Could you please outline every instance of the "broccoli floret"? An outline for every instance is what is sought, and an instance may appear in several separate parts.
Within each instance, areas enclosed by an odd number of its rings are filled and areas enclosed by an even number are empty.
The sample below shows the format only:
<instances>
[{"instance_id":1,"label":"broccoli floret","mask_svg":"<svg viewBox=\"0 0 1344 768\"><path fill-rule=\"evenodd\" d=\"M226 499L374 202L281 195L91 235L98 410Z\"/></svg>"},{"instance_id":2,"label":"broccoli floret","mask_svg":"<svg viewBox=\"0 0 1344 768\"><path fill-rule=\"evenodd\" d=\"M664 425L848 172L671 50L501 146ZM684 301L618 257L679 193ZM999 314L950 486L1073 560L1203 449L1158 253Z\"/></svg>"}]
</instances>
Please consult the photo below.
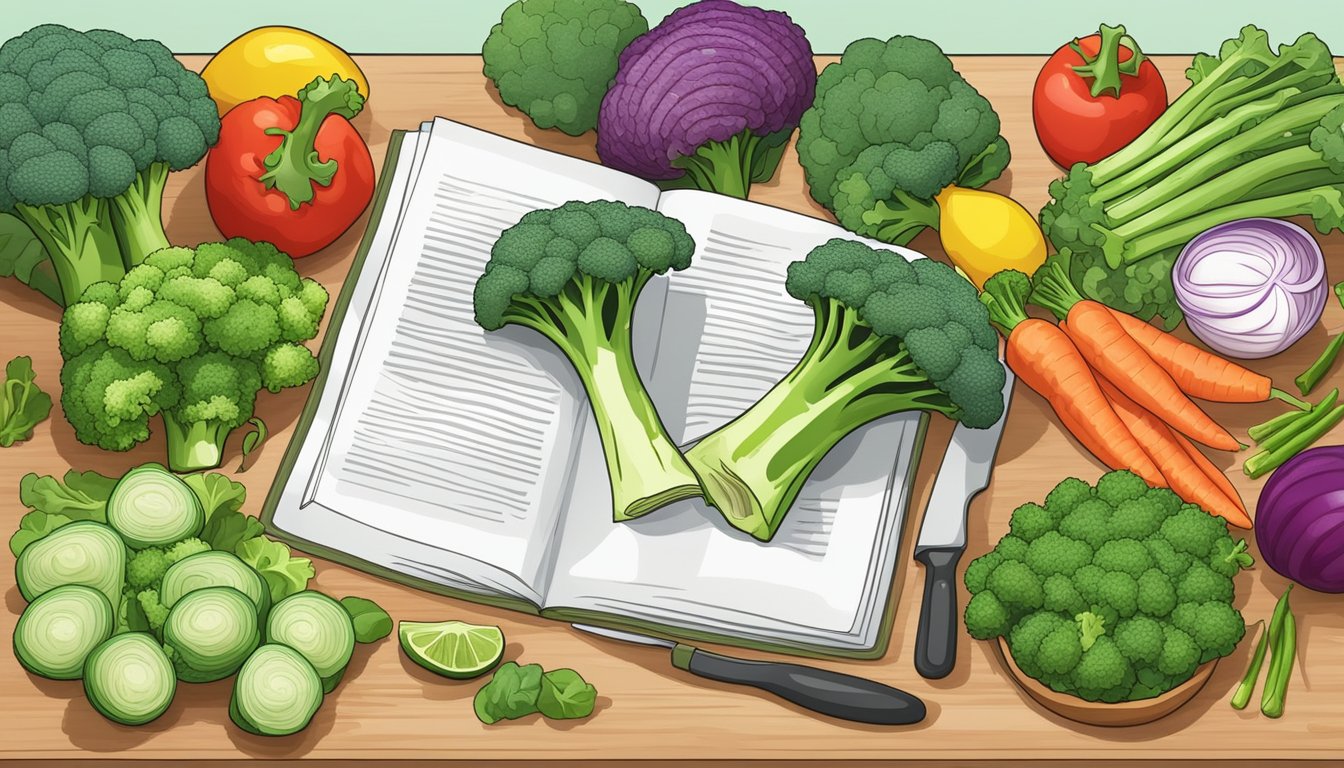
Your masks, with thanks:
<instances>
[{"instance_id":1,"label":"broccoli floret","mask_svg":"<svg viewBox=\"0 0 1344 768\"><path fill-rule=\"evenodd\" d=\"M1103 612L1109 614L1112 610L1118 617L1129 617L1138 611L1138 591L1137 580L1127 573L1112 571L1104 574L1097 587L1095 595Z\"/></svg>"},{"instance_id":2,"label":"broccoli floret","mask_svg":"<svg viewBox=\"0 0 1344 768\"><path fill-rule=\"evenodd\" d=\"M1124 502L1139 499L1145 496L1150 488L1144 480L1128 470L1118 470L1106 474L1098 479L1096 487L1097 497L1105 501L1113 507L1117 507Z\"/></svg>"},{"instance_id":3,"label":"broccoli floret","mask_svg":"<svg viewBox=\"0 0 1344 768\"><path fill-rule=\"evenodd\" d=\"M1214 600L1202 603L1180 603L1171 614L1172 625L1189 635L1200 649L1199 663L1228 655L1245 634L1245 623L1240 613L1227 602Z\"/></svg>"},{"instance_id":4,"label":"broccoli floret","mask_svg":"<svg viewBox=\"0 0 1344 768\"><path fill-rule=\"evenodd\" d=\"M1114 638L1118 649L1125 658L1136 664L1147 664L1156 663L1164 647L1165 637L1162 624L1150 617L1140 615L1118 621L1114 634Z\"/></svg>"},{"instance_id":5,"label":"broccoli floret","mask_svg":"<svg viewBox=\"0 0 1344 768\"><path fill-rule=\"evenodd\" d=\"M808 474L845 435L873 420L890 414L918 410L939 412L977 429L996 423L1004 408L1002 391L1006 374L998 357L996 337L974 287L945 265L926 258L912 261L850 240L834 239L818 247L788 269L787 291L813 308L815 327L812 344L792 371L747 411L700 441L685 456L703 484L707 500L735 523L769 537L789 507Z\"/></svg>"},{"instance_id":6,"label":"broccoli floret","mask_svg":"<svg viewBox=\"0 0 1344 768\"><path fill-rule=\"evenodd\" d=\"M200 539L194 538L188 538L173 545L167 550L166 555L167 560L170 564L175 563L192 555L202 552L210 550L210 546Z\"/></svg>"},{"instance_id":7,"label":"broccoli floret","mask_svg":"<svg viewBox=\"0 0 1344 768\"><path fill-rule=\"evenodd\" d=\"M1040 657L1040 649L1045 639L1060 627L1070 625L1070 621L1057 614L1046 611L1039 611L1028 615L1021 619L1008 635L1010 653L1021 669L1029 675L1036 678L1041 677L1042 671L1037 664Z\"/></svg>"},{"instance_id":8,"label":"broccoli floret","mask_svg":"<svg viewBox=\"0 0 1344 768\"><path fill-rule=\"evenodd\" d=\"M263 385L272 390L303 384L317 374L318 362L311 352L296 343L279 340L276 305L297 289L313 297L291 312L325 309L325 290L311 280L299 279L290 260L271 246L234 238L224 243L203 244L196 249L172 248L153 253L117 283L96 283L65 311L61 326L63 403L65 413L81 442L121 452L148 438L150 419L162 415L170 468L182 472L218 467L227 435L252 417L256 394ZM315 334L320 314L306 318L303 326ZM240 293L227 285L250 286ZM214 277L193 277L191 270Z\"/></svg>"},{"instance_id":9,"label":"broccoli floret","mask_svg":"<svg viewBox=\"0 0 1344 768\"><path fill-rule=\"evenodd\" d=\"M994 549L999 552L1005 560L1011 560L1024 561L1028 553L1029 545L1023 540L1011 534L1002 537Z\"/></svg>"},{"instance_id":10,"label":"broccoli floret","mask_svg":"<svg viewBox=\"0 0 1344 768\"><path fill-rule=\"evenodd\" d=\"M1123 572L1137 578L1152 566L1152 560L1147 550L1142 542L1128 538L1118 538L1106 542L1097 550L1093 559L1093 563L1106 570Z\"/></svg>"},{"instance_id":11,"label":"broccoli floret","mask_svg":"<svg viewBox=\"0 0 1344 768\"><path fill-rule=\"evenodd\" d=\"M1069 615L1075 615L1086 610L1087 605L1069 577L1058 573L1046 577L1043 583L1043 607L1047 610Z\"/></svg>"},{"instance_id":12,"label":"broccoli floret","mask_svg":"<svg viewBox=\"0 0 1344 768\"><path fill-rule=\"evenodd\" d=\"M1117 505L1111 519L1111 532L1113 536L1141 541L1147 539L1159 530L1162 523L1175 509L1167 511L1166 502L1151 495L1157 491L1164 491L1176 499L1178 509L1181 500L1167 489L1152 489L1140 499L1126 500Z\"/></svg>"},{"instance_id":13,"label":"broccoli floret","mask_svg":"<svg viewBox=\"0 0 1344 768\"><path fill-rule=\"evenodd\" d=\"M1016 610L1033 610L1042 606L1044 595L1040 577L1021 561L1005 560L989 576L986 583L986 589L994 594L1004 605Z\"/></svg>"},{"instance_id":14,"label":"broccoli floret","mask_svg":"<svg viewBox=\"0 0 1344 768\"><path fill-rule=\"evenodd\" d=\"M1191 635L1173 625L1163 625L1164 645L1157 661L1157 669L1177 681L1187 680L1200 663L1201 649Z\"/></svg>"},{"instance_id":15,"label":"broccoli floret","mask_svg":"<svg viewBox=\"0 0 1344 768\"><path fill-rule=\"evenodd\" d=\"M16 275L64 306L73 305L93 283L118 280L150 253L168 245L160 214L167 173L196 164L219 136L219 115L200 76L180 65L164 45L103 30L84 32L49 24L36 27L0 45L0 212L12 213L25 222L45 251L44 263L23 266L0 259L0 275Z\"/></svg>"},{"instance_id":16,"label":"broccoli floret","mask_svg":"<svg viewBox=\"0 0 1344 768\"><path fill-rule=\"evenodd\" d=\"M1151 538L1145 541L1145 545L1152 557L1157 568L1170 578L1178 578L1188 569L1194 560L1190 555L1176 550L1168 540L1159 536Z\"/></svg>"},{"instance_id":17,"label":"broccoli floret","mask_svg":"<svg viewBox=\"0 0 1344 768\"><path fill-rule=\"evenodd\" d=\"M1094 491L1087 483L1077 478L1070 477L1063 480L1046 496L1044 507L1050 515L1056 526L1071 512L1084 501L1094 496Z\"/></svg>"},{"instance_id":18,"label":"broccoli floret","mask_svg":"<svg viewBox=\"0 0 1344 768\"><path fill-rule=\"evenodd\" d=\"M126 579L130 586L137 589L143 589L157 584L171 563L168 559L164 550L157 548L146 548L133 553L126 563Z\"/></svg>"},{"instance_id":19,"label":"broccoli floret","mask_svg":"<svg viewBox=\"0 0 1344 768\"><path fill-rule=\"evenodd\" d=\"M1201 603L1213 600L1230 603L1235 593L1231 578L1218 573L1206 565L1196 562L1176 581L1176 593L1180 603Z\"/></svg>"},{"instance_id":20,"label":"broccoli floret","mask_svg":"<svg viewBox=\"0 0 1344 768\"><path fill-rule=\"evenodd\" d=\"M1054 677L1066 675L1078 664L1083 654L1082 637L1078 624L1061 623L1041 640L1035 665L1046 677Z\"/></svg>"},{"instance_id":21,"label":"broccoli floret","mask_svg":"<svg viewBox=\"0 0 1344 768\"><path fill-rule=\"evenodd\" d=\"M992 592L982 592L972 596L965 610L964 619L968 634L978 639L988 639L1005 634L1011 626L1012 615Z\"/></svg>"},{"instance_id":22,"label":"broccoli floret","mask_svg":"<svg viewBox=\"0 0 1344 768\"><path fill-rule=\"evenodd\" d=\"M135 596L151 629L155 632L160 632L168 616L169 609L163 605L156 589L147 589L140 592Z\"/></svg>"},{"instance_id":23,"label":"broccoli floret","mask_svg":"<svg viewBox=\"0 0 1344 768\"><path fill-rule=\"evenodd\" d=\"M1213 551L1217 541L1228 536L1225 523L1222 519L1209 514L1193 504L1186 504L1175 514L1163 522L1160 530L1162 535L1176 550L1205 561Z\"/></svg>"},{"instance_id":24,"label":"broccoli floret","mask_svg":"<svg viewBox=\"0 0 1344 768\"><path fill-rule=\"evenodd\" d=\"M1058 530L1062 535L1087 543L1094 551L1111 539L1109 525L1113 512L1111 506L1106 502L1098 498L1092 498L1083 501L1061 520Z\"/></svg>"},{"instance_id":25,"label":"broccoli floret","mask_svg":"<svg viewBox=\"0 0 1344 768\"><path fill-rule=\"evenodd\" d=\"M1026 542L1031 543L1048 532L1052 532L1058 523L1043 506L1033 503L1028 503L1020 506L1013 513L1010 520L1010 530L1015 537Z\"/></svg>"},{"instance_id":26,"label":"broccoli floret","mask_svg":"<svg viewBox=\"0 0 1344 768\"><path fill-rule=\"evenodd\" d=\"M1031 543L1023 560L1035 573L1046 576L1057 574L1071 576L1081 567L1091 562L1094 556L1091 547L1086 543L1069 538L1056 531L1050 531Z\"/></svg>"},{"instance_id":27,"label":"broccoli floret","mask_svg":"<svg viewBox=\"0 0 1344 768\"><path fill-rule=\"evenodd\" d=\"M985 589L988 576L1003 560L1002 554L993 549L988 553L972 561L968 566L964 575L964 583L971 594L979 593Z\"/></svg>"},{"instance_id":28,"label":"broccoli floret","mask_svg":"<svg viewBox=\"0 0 1344 768\"><path fill-rule=\"evenodd\" d=\"M617 70L618 56L632 40L648 31L648 23L635 4L621 0L517 0L504 9L500 22L493 26L482 48L485 76L495 83L502 101L523 111L539 128L556 128L574 137L596 127L599 108Z\"/></svg>"},{"instance_id":29,"label":"broccoli floret","mask_svg":"<svg viewBox=\"0 0 1344 768\"><path fill-rule=\"evenodd\" d=\"M818 79L814 104L801 119L797 150L813 198L831 211L847 229L891 243L905 244L926 227L937 227L938 212L934 197L948 185L976 188L999 176L1010 160L1007 142L999 135L1000 121L990 104L954 70L950 61L934 43L915 37L897 36L885 41L868 38L850 43L838 62L828 65Z\"/></svg>"},{"instance_id":30,"label":"broccoli floret","mask_svg":"<svg viewBox=\"0 0 1344 768\"><path fill-rule=\"evenodd\" d=\"M1171 578L1158 569L1150 569L1142 574L1137 581L1138 593L1137 606L1138 610L1150 616L1161 618L1167 616L1177 605L1177 596Z\"/></svg>"},{"instance_id":31,"label":"broccoli floret","mask_svg":"<svg viewBox=\"0 0 1344 768\"><path fill-rule=\"evenodd\" d=\"M1103 635L1096 638L1090 647L1082 653L1081 658L1073 669L1072 680L1076 694L1086 700L1103 700L1116 689L1122 687L1127 677L1133 675L1132 667L1120 651L1111 637Z\"/></svg>"},{"instance_id":32,"label":"broccoli floret","mask_svg":"<svg viewBox=\"0 0 1344 768\"><path fill-rule=\"evenodd\" d=\"M655 275L688 267L695 244L681 223L652 210L606 201L567 203L555 209L530 212L498 237L474 294L476 321L490 331L513 323L536 330L565 352L587 391L607 461L615 520L629 520L674 500L701 494L699 482L665 429L635 367L630 331L635 306L642 288ZM729 522L764 538L770 538L763 521L728 515Z\"/></svg>"}]
</instances>

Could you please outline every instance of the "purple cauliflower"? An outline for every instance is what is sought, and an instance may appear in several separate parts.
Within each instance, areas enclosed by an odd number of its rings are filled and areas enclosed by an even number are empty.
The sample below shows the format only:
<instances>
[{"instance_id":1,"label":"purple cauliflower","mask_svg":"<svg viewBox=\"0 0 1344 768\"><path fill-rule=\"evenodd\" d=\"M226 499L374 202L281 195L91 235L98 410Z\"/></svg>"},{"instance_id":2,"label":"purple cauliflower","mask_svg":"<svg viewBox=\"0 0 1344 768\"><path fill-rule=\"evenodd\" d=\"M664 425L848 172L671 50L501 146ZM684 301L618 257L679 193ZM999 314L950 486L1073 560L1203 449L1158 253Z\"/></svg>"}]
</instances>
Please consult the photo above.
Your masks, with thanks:
<instances>
[{"instance_id":1,"label":"purple cauliflower","mask_svg":"<svg viewBox=\"0 0 1344 768\"><path fill-rule=\"evenodd\" d=\"M814 96L817 77L811 49L803 30L784 13L741 6L729 0L703 0L676 10L649 32L635 39L621 54L614 83L605 96L599 113L597 151L604 164L648 179L746 198L752 182L767 181L774 173L785 145Z\"/></svg>"}]
</instances>

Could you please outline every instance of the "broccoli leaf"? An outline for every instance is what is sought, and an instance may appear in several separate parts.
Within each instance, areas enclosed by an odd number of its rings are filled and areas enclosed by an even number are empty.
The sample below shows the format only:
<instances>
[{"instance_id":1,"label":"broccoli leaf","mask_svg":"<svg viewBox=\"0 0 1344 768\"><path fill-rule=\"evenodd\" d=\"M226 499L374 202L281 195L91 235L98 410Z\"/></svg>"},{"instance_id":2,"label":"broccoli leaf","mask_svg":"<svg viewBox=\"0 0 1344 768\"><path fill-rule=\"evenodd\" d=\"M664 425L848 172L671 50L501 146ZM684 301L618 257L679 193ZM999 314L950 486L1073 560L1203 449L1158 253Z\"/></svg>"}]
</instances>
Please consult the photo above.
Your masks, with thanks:
<instances>
[{"instance_id":1,"label":"broccoli leaf","mask_svg":"<svg viewBox=\"0 0 1344 768\"><path fill-rule=\"evenodd\" d=\"M26 514L21 518L19 528L10 538L9 546L16 559L27 546L43 538L58 528L73 521L71 518L58 514L50 514L36 509Z\"/></svg>"},{"instance_id":2,"label":"broccoli leaf","mask_svg":"<svg viewBox=\"0 0 1344 768\"><path fill-rule=\"evenodd\" d=\"M241 542L234 551L237 556L260 573L267 583L273 600L277 602L287 596L305 590L309 581L316 575L310 559L292 556L290 549L285 544L260 536Z\"/></svg>"},{"instance_id":3,"label":"broccoli leaf","mask_svg":"<svg viewBox=\"0 0 1344 768\"><path fill-rule=\"evenodd\" d=\"M354 596L348 596L339 600L351 617L357 642L362 643L372 643L389 635L393 628L393 623L388 613L372 600Z\"/></svg>"},{"instance_id":4,"label":"broccoli leaf","mask_svg":"<svg viewBox=\"0 0 1344 768\"><path fill-rule=\"evenodd\" d=\"M1105 617L1092 612L1082 612L1075 617L1081 634L1081 647L1085 652L1091 649L1097 639L1105 634Z\"/></svg>"},{"instance_id":5,"label":"broccoli leaf","mask_svg":"<svg viewBox=\"0 0 1344 768\"><path fill-rule=\"evenodd\" d=\"M30 438L36 425L46 419L50 412L52 404L51 397L36 385L31 357L19 356L11 360L6 366L4 383L0 385L0 447L7 447Z\"/></svg>"},{"instance_id":6,"label":"broccoli leaf","mask_svg":"<svg viewBox=\"0 0 1344 768\"><path fill-rule=\"evenodd\" d=\"M574 670L566 668L547 672L543 677L537 703L538 708L545 717L553 719L575 719L587 717L593 713L596 697L596 688L588 683Z\"/></svg>"},{"instance_id":7,"label":"broccoli leaf","mask_svg":"<svg viewBox=\"0 0 1344 768\"><path fill-rule=\"evenodd\" d=\"M248 420L247 424L251 425L253 429L244 435L241 446L241 457L238 472L244 472L249 468L247 463L248 457L263 444L269 434L266 424L262 419L255 417Z\"/></svg>"},{"instance_id":8,"label":"broccoli leaf","mask_svg":"<svg viewBox=\"0 0 1344 768\"><path fill-rule=\"evenodd\" d=\"M70 469L61 481L51 475L40 476L31 472L20 480L20 500L23 505L31 509L64 516L72 521L87 520L106 523L106 502L118 480L92 471L80 472Z\"/></svg>"},{"instance_id":9,"label":"broccoli leaf","mask_svg":"<svg viewBox=\"0 0 1344 768\"><path fill-rule=\"evenodd\" d=\"M37 290L58 304L63 304L61 291L45 249L29 227L20 219L12 214L0 213L0 277L14 276L24 283Z\"/></svg>"}]
</instances>

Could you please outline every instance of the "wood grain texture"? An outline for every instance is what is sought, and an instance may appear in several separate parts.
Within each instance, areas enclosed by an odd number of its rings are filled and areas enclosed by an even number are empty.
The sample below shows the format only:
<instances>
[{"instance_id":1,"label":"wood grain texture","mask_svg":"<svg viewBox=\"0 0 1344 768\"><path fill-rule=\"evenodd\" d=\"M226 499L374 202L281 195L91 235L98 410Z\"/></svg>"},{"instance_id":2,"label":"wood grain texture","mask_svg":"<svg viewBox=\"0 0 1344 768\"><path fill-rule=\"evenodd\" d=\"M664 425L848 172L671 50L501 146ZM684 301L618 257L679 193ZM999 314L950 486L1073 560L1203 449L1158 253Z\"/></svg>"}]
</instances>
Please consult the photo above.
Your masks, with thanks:
<instances>
[{"instance_id":1,"label":"wood grain texture","mask_svg":"<svg viewBox=\"0 0 1344 768\"><path fill-rule=\"evenodd\" d=\"M113 725L90 709L79 684L31 677L14 661L8 640L23 604L12 578L13 558L6 547L0 555L5 610L0 611L0 723L0 760L94 758L142 765L149 761L348 761L560 761L699 760L947 761L962 765L1044 760L1096 764L1129 759L1228 761L1227 765L1286 760L1339 760L1344 751L1344 597L1295 590L1301 662L1289 689L1286 716L1276 721L1226 705L1254 644L1244 641L1194 701L1164 721L1124 730L1082 726L1049 714L1028 700L1001 669L988 645L961 637L954 675L929 682L914 673L911 658L923 575L908 554L950 427L935 418L919 474L896 587L896 629L888 655L875 662L818 662L822 666L868 676L906 689L927 700L929 716L920 726L897 729L850 725L815 717L764 694L700 680L672 668L666 652L596 639L555 623L429 595L319 561L314 587L338 597L352 593L374 599L399 620L460 620L501 625L508 639L506 658L576 668L599 689L598 714L584 722L549 722L535 716L486 728L473 717L470 701L479 683L441 680L403 659L393 638L357 649L351 670L305 732L278 740L245 734L228 722L229 682L179 686L176 701L160 720L138 729ZM501 105L481 77L478 57L374 57L359 60L372 82L369 106L355 121L380 162L391 130L439 115L592 160L593 139L537 130L520 114ZM1017 388L992 484L971 506L967 563L1004 534L1011 509L1046 492L1068 474L1093 481L1103 470L1070 440L1037 394ZM990 186L1035 211L1045 202L1047 183L1059 175L1036 144L1029 109L1030 89L1040 58L962 57L956 62L969 81L994 103L1015 156L1010 170ZM158 437L129 453L112 454L79 444L57 410L26 445L0 451L0 530L13 531L23 511L16 501L19 479L28 471L59 474L72 467L114 473L163 456ZM56 395L60 362L56 342L57 308L15 281L0 281L0 358L31 354L41 386ZM257 409L273 433L242 480L250 489L247 512L257 513L307 394L307 389L260 396ZM164 210L170 240L189 245L217 237L204 204L200 167L172 175ZM1290 351L1257 366L1286 386L1344 323L1344 310L1331 300L1322 323ZM824 217L806 193L801 169L790 149L775 180L753 187L754 200ZM1268 617L1286 581L1263 566L1239 576L1237 603L1250 623ZM363 219L334 246L297 264L301 272L338 291L365 224ZM1210 406L1209 413L1238 434L1281 409L1265 406ZM1215 455L1252 508L1262 483L1242 476L1239 456ZM1344 237L1324 238L1332 281L1344 280ZM1171 88L1184 84L1181 58L1158 58ZM940 256L936 235L924 234L912 246ZM226 470L237 469L240 433L227 446ZM1344 384L1338 371L1322 387ZM189 66L204 66L202 57L186 57ZM1341 443L1343 427L1324 442Z\"/></svg>"}]
</instances>

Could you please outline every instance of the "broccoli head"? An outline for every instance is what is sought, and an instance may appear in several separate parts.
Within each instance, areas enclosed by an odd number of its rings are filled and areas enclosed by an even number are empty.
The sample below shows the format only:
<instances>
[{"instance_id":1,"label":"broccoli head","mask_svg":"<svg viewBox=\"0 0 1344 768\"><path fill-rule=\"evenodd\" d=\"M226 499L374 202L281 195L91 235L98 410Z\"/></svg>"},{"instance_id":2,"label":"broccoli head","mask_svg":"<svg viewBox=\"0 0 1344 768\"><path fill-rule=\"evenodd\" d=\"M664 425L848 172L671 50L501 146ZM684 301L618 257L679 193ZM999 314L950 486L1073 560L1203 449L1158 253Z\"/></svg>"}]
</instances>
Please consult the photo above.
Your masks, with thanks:
<instances>
[{"instance_id":1,"label":"broccoli head","mask_svg":"<svg viewBox=\"0 0 1344 768\"><path fill-rule=\"evenodd\" d=\"M814 328L811 343L798 364L750 409L697 443L685 456L701 480L707 501L721 510L734 525L765 541L774 533L813 468L845 435L878 418L907 411L936 411L976 429L991 426L1003 414L1005 370L997 355L997 338L974 287L946 265L927 259L908 261L894 253L837 238L820 245L788 268L787 291L813 308Z\"/></svg>"},{"instance_id":2,"label":"broccoli head","mask_svg":"<svg viewBox=\"0 0 1344 768\"><path fill-rule=\"evenodd\" d=\"M92 283L117 280L151 252L168 246L161 219L162 194L168 172L195 165L219 136L219 116L202 78L182 66L160 42L133 39L104 29L82 32L50 24L36 27L0 45L0 212L12 212L27 225L46 252L49 263L26 266L17 274L64 306L75 302ZM0 263L0 274L15 274L18 265Z\"/></svg>"},{"instance_id":3,"label":"broccoli head","mask_svg":"<svg viewBox=\"0 0 1344 768\"><path fill-rule=\"evenodd\" d=\"M802 116L797 149L813 199L833 212L841 224L852 231L896 244L905 244L926 227L937 227L938 209L934 198L949 185L977 188L999 176L1009 163L1009 147L1000 133L1000 120L987 100L958 74L947 57L934 43L915 37L897 36L885 41L869 38L850 43L838 62L828 65L819 76L815 104Z\"/></svg>"},{"instance_id":4,"label":"broccoli head","mask_svg":"<svg viewBox=\"0 0 1344 768\"><path fill-rule=\"evenodd\" d=\"M574 137L593 129L597 123L599 107L616 74L618 57L630 42L648 30L648 23L635 4L622 0L518 0L506 7L499 22L493 26L482 48L485 75L495 83L502 101L523 111L540 129L556 128Z\"/></svg>"},{"instance_id":5,"label":"broccoli head","mask_svg":"<svg viewBox=\"0 0 1344 768\"><path fill-rule=\"evenodd\" d=\"M695 245L681 223L649 209L609 201L573 202L555 208L529 212L499 236L474 291L475 319L486 331L512 324L537 330L566 354L585 387L607 459L615 520L630 520L674 500L699 495L699 483L665 430L634 364L631 336L632 315L640 292L652 276L688 267Z\"/></svg>"},{"instance_id":6,"label":"broccoli head","mask_svg":"<svg viewBox=\"0 0 1344 768\"><path fill-rule=\"evenodd\" d=\"M1243 619L1234 606L1236 572L1253 564L1244 541L1234 543L1223 520L1181 500L1168 489L1152 489L1128 470L1104 474L1093 488L1077 478L1064 479L1041 504L1025 503L1012 514L1009 534L968 566L963 580L972 597L964 615L968 633L978 639L1007 638L1012 657L1022 671L1055 690L1095 701L1114 702L1156 697L1189 679L1199 665L1231 653L1246 631Z\"/></svg>"},{"instance_id":7,"label":"broccoli head","mask_svg":"<svg viewBox=\"0 0 1344 768\"><path fill-rule=\"evenodd\" d=\"M149 421L158 414L163 419L170 468L183 472L219 466L224 443L230 432L251 418L257 391L263 387L271 391L304 383L317 374L318 361L302 343L313 338L326 307L327 294L318 283L298 277L291 259L268 244L235 239L222 243L205 243L194 249L170 248L155 252L116 283L97 282L64 311L60 333L64 411L80 442L122 452L149 438Z\"/></svg>"}]
</instances>

